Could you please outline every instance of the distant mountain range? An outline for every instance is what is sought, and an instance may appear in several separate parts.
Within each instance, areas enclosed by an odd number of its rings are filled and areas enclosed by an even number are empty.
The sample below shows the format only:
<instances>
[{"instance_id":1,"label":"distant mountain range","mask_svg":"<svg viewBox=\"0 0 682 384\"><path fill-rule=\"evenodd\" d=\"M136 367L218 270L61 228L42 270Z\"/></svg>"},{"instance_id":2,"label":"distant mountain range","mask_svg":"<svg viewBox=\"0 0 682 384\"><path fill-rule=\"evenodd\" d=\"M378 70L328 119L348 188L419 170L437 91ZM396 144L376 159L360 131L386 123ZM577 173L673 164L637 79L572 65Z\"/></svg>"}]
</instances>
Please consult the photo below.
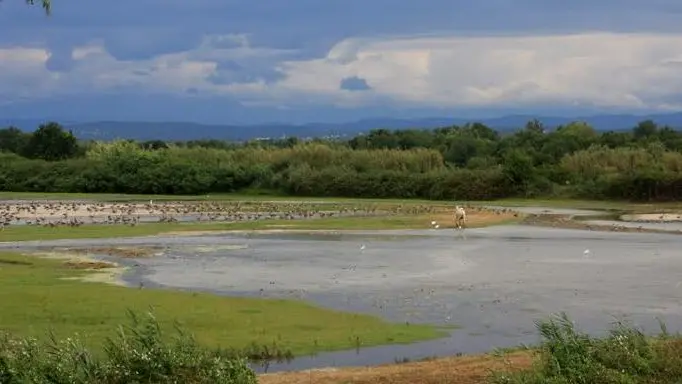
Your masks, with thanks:
<instances>
[{"instance_id":1,"label":"distant mountain range","mask_svg":"<svg viewBox=\"0 0 682 384\"><path fill-rule=\"evenodd\" d=\"M277 123L252 125L212 125L187 122L159 122L113 121L79 122L57 121L72 130L76 136L82 139L110 140L120 138L124 139L178 141L205 139L230 140L240 141L260 138L305 137L351 137L375 128L397 129L420 128L433 128L464 124L468 122L478 121L500 131L509 131L521 128L529 121L537 117L546 127L551 128L578 120L585 121L599 130L629 130L642 120L650 119L661 125L667 125L677 129L682 128L682 112L666 114L644 115L597 115L581 117L554 117L548 116L514 115L495 118L470 119L454 118L393 119L389 118L368 119L345 123L311 123L302 125L282 124ZM30 132L47 120L31 119L0 119L0 127L13 125Z\"/></svg>"}]
</instances>

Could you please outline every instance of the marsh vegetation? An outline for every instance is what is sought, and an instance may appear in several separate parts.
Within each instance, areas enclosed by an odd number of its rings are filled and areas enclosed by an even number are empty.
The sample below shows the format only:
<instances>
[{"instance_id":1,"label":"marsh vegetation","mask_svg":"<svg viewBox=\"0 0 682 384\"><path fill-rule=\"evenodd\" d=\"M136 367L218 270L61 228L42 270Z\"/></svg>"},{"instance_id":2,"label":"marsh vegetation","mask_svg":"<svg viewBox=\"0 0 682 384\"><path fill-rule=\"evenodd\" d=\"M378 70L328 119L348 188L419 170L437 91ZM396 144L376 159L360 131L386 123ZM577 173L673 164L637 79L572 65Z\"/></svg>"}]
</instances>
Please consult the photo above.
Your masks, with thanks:
<instances>
[{"instance_id":1,"label":"marsh vegetation","mask_svg":"<svg viewBox=\"0 0 682 384\"><path fill-rule=\"evenodd\" d=\"M543 339L542 344L534 352L536 359L531 368L513 373L495 373L490 380L492 384L590 384L594 383L615 384L668 384L679 383L682 378L682 340L679 334L670 334L661 322L661 332L655 337L648 336L639 329L626 323L617 322L606 337L598 338L580 332L565 313L546 320L537 322L537 328Z\"/></svg>"}]
</instances>

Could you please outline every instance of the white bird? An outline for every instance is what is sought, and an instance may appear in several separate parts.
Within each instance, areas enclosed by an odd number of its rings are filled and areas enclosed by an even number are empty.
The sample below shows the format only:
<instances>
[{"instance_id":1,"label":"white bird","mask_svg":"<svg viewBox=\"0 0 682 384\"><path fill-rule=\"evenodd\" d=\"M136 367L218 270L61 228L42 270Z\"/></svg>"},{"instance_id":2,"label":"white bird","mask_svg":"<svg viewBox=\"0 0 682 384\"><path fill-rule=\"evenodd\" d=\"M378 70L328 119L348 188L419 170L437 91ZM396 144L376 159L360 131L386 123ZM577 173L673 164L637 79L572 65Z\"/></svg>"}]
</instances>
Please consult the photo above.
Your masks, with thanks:
<instances>
[{"instance_id":1,"label":"white bird","mask_svg":"<svg viewBox=\"0 0 682 384\"><path fill-rule=\"evenodd\" d=\"M439 226L437 223L434 228L437 229L439 228Z\"/></svg>"},{"instance_id":2,"label":"white bird","mask_svg":"<svg viewBox=\"0 0 682 384\"><path fill-rule=\"evenodd\" d=\"M584 253L583 251L584 256L588 256L590 255L590 251L589 249L585 249Z\"/></svg>"},{"instance_id":3,"label":"white bird","mask_svg":"<svg viewBox=\"0 0 682 384\"><path fill-rule=\"evenodd\" d=\"M454 218L455 220L455 228L458 229L463 229L464 223L465 225L467 220L466 213L466 212L463 207L462 207L458 205L455 208Z\"/></svg>"},{"instance_id":4,"label":"white bird","mask_svg":"<svg viewBox=\"0 0 682 384\"><path fill-rule=\"evenodd\" d=\"M360 250L364 250L366 247L363 243L360 247Z\"/></svg>"},{"instance_id":5,"label":"white bird","mask_svg":"<svg viewBox=\"0 0 682 384\"><path fill-rule=\"evenodd\" d=\"M431 224L433 226L437 225L436 224L436 221L432 221Z\"/></svg>"}]
</instances>

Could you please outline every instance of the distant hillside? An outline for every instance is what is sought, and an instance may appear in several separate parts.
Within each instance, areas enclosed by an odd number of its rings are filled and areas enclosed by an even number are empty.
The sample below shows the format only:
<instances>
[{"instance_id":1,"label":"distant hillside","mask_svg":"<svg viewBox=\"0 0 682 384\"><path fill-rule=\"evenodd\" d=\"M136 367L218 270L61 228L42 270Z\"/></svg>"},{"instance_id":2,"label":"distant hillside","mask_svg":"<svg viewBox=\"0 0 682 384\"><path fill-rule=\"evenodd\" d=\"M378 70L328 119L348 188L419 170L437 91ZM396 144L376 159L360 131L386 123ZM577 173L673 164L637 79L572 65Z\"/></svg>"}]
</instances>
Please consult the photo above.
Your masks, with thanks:
<instances>
[{"instance_id":1,"label":"distant hillside","mask_svg":"<svg viewBox=\"0 0 682 384\"><path fill-rule=\"evenodd\" d=\"M155 140L178 141L202 139L234 140L238 141L259 138L279 138L284 136L307 137L316 137L333 136L348 137L377 128L397 129L416 128L432 128L463 124L474 121L478 121L500 131L516 130L522 127L530 120L536 118L550 128L577 120L586 121L599 130L629 130L642 120L651 119L661 125L668 125L677 129L682 128L682 113L673 113L642 116L632 115L600 115L581 117L540 117L528 115L519 115L496 118L473 119L451 118L399 119L384 118L368 119L339 124L313 123L302 125L279 124L239 125L212 125L183 122L121 122L107 121L80 123L59 121L71 130L81 139L111 140L118 138L141 140ZM33 130L44 120L32 119L0 119L0 126L14 125L24 130Z\"/></svg>"}]
</instances>

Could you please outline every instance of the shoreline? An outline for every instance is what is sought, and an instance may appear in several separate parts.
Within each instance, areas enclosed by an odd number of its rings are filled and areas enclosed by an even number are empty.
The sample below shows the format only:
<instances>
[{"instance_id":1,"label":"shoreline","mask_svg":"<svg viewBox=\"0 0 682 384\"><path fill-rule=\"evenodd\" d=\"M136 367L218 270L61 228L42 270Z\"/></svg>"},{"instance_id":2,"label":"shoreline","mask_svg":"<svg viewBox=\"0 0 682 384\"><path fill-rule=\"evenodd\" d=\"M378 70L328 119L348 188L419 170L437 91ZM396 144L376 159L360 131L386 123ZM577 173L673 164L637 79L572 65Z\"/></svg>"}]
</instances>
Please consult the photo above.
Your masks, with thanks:
<instances>
[{"instance_id":1,"label":"shoreline","mask_svg":"<svg viewBox=\"0 0 682 384\"><path fill-rule=\"evenodd\" d=\"M115 262L107 261L78 252L58 251L47 252L43 251L34 251L23 253L29 256L55 260L63 260L65 265L71 263L75 268L80 269L84 272L83 276L61 278L68 280L74 280L91 283L100 283L117 286L126 287L132 287L125 281L124 274L130 271L131 268L123 266Z\"/></svg>"},{"instance_id":2,"label":"shoreline","mask_svg":"<svg viewBox=\"0 0 682 384\"><path fill-rule=\"evenodd\" d=\"M263 384L287 384L322 383L330 384L355 383L361 383L365 384L389 382L393 384L438 383L448 382L473 384L484 383L490 372L511 373L531 368L534 360L534 350L513 350L508 352L497 353L493 352L437 358L430 358L414 361L397 361L392 364L386 364L374 366L333 367L286 372L264 373L258 374L258 383Z\"/></svg>"}]
</instances>

